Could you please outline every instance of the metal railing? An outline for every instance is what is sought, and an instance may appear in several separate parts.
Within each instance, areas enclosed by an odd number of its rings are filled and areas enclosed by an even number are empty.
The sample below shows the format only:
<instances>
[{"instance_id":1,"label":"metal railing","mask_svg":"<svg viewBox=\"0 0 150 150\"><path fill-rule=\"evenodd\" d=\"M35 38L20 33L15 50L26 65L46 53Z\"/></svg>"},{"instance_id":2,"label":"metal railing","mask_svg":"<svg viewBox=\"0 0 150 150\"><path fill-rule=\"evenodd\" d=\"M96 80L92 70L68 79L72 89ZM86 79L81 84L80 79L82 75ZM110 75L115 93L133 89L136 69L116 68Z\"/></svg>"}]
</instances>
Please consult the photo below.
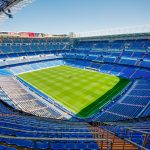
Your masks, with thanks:
<instances>
[{"instance_id":1,"label":"metal railing","mask_svg":"<svg viewBox=\"0 0 150 150\"><path fill-rule=\"evenodd\" d=\"M128 127L126 123L125 125L124 123L124 127L122 122L122 125L117 125L117 123L112 124L114 123L113 122L111 123L101 123L99 122L95 123L97 122L93 123L93 126L98 127L101 129L101 128L107 132L113 134L111 135L115 135L114 136L112 140L113 143L114 141L116 137L116 136L121 139L124 140L123 147L127 146L126 145L126 142L128 142L138 147L139 149L140 150L145 150L148 148L146 147L149 141L150 136L150 132L143 131L139 129L133 129L132 127ZM145 129L146 129L150 130L150 127L149 126L145 126L144 130ZM134 122L132 123L134 124ZM134 125L132 126L134 127Z\"/></svg>"},{"instance_id":2,"label":"metal railing","mask_svg":"<svg viewBox=\"0 0 150 150\"><path fill-rule=\"evenodd\" d=\"M106 142L106 146L107 148L105 149L110 150L112 150L112 141L107 139L103 139L95 138L97 139L89 138L47 138L31 137L20 137L10 136L0 135L1 140L1 142L3 138L5 141L8 140L16 140L16 147L17 145L17 139L18 141L22 140L20 141L25 140L31 140L33 143L34 144L30 147L33 148L38 149L38 143L36 142L48 142L48 148L51 148L51 144L58 142L61 143L59 142L63 142L64 146L65 149L65 144L70 143L72 143L74 147L73 149L76 149L76 144L79 143L83 142L87 144L85 145L88 146L88 142L89 143L96 141L94 142L98 143L98 146L102 146L104 142ZM86 147L87 148L88 150L88 147ZM23 147L25 147L24 145ZM63 150L63 147L62 148Z\"/></svg>"}]
</instances>

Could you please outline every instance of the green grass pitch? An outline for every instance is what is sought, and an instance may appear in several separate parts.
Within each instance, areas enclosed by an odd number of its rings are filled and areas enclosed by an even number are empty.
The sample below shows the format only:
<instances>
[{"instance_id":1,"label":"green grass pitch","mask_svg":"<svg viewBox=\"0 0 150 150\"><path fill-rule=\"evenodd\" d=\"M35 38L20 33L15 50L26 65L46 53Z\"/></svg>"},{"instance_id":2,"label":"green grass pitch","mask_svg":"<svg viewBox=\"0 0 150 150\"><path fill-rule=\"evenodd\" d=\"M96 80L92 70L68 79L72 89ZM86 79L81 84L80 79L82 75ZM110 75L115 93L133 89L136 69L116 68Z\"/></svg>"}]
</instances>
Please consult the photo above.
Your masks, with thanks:
<instances>
[{"instance_id":1,"label":"green grass pitch","mask_svg":"<svg viewBox=\"0 0 150 150\"><path fill-rule=\"evenodd\" d=\"M40 70L21 74L18 76L44 93L67 108L69 110L70 110L76 114L81 117L88 117L97 111L103 106L119 92L129 83L129 80L120 78L115 76L98 72L83 69L75 68L68 66L56 66L58 67L54 67Z\"/></svg>"}]
</instances>

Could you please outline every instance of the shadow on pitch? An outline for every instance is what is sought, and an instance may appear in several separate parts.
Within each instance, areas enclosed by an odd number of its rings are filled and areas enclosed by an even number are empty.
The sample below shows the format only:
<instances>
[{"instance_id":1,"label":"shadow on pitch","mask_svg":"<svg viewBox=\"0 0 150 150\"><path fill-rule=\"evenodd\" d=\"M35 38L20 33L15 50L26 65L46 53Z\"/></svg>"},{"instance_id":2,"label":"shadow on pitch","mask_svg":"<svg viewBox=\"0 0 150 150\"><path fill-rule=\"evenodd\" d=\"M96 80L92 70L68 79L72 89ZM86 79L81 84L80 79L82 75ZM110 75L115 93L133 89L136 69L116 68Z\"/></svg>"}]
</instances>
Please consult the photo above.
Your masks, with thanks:
<instances>
[{"instance_id":1,"label":"shadow on pitch","mask_svg":"<svg viewBox=\"0 0 150 150\"><path fill-rule=\"evenodd\" d=\"M100 97L92 103L83 109L78 113L76 115L80 117L85 118L89 117L93 114L97 112L103 108L102 106L106 106L104 105L111 101L114 96L118 94L118 93L124 89L124 88L130 81L127 79L120 78L120 81L111 89L102 96Z\"/></svg>"}]
</instances>

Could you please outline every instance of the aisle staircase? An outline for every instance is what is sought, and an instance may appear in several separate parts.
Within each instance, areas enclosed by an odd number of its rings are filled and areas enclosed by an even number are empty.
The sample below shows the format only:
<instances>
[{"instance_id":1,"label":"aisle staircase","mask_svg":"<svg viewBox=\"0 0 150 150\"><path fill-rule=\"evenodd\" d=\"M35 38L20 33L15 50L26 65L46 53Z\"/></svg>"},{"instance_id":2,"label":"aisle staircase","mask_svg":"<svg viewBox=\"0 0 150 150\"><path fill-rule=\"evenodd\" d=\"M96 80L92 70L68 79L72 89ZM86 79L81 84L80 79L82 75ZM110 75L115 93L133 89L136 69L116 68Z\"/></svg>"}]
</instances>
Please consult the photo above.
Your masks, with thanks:
<instances>
[{"instance_id":1,"label":"aisle staircase","mask_svg":"<svg viewBox=\"0 0 150 150\"><path fill-rule=\"evenodd\" d=\"M92 132L97 133L93 135L95 139L96 138L100 137L98 138L108 139L112 141L110 146L109 143L107 141L103 141L103 143L97 143L100 149L101 150L106 150L110 149L115 150L138 150L138 147L132 144L125 140L120 138L115 135L114 135L111 133L110 132L98 127L93 127L92 130Z\"/></svg>"}]
</instances>

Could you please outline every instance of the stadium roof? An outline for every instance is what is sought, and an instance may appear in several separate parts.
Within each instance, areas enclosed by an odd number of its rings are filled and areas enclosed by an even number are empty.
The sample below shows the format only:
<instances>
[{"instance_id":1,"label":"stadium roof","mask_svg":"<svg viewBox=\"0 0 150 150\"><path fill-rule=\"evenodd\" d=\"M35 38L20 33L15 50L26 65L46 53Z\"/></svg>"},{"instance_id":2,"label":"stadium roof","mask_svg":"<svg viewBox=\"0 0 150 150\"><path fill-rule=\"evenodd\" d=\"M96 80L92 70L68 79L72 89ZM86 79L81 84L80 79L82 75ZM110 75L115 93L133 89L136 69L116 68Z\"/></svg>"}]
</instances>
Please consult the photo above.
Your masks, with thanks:
<instances>
[{"instance_id":1,"label":"stadium roof","mask_svg":"<svg viewBox=\"0 0 150 150\"><path fill-rule=\"evenodd\" d=\"M136 26L132 27L118 28L107 29L103 30L88 32L78 33L76 33L72 36L74 36L74 38L91 37L100 37L116 35L121 35L136 34L141 34L150 33L150 25L146 25L142 26Z\"/></svg>"},{"instance_id":2,"label":"stadium roof","mask_svg":"<svg viewBox=\"0 0 150 150\"><path fill-rule=\"evenodd\" d=\"M33 0L0 0L0 20L4 20L9 17L10 18L12 18L12 15L16 13L16 12L24 7L29 4L32 3Z\"/></svg>"}]
</instances>

